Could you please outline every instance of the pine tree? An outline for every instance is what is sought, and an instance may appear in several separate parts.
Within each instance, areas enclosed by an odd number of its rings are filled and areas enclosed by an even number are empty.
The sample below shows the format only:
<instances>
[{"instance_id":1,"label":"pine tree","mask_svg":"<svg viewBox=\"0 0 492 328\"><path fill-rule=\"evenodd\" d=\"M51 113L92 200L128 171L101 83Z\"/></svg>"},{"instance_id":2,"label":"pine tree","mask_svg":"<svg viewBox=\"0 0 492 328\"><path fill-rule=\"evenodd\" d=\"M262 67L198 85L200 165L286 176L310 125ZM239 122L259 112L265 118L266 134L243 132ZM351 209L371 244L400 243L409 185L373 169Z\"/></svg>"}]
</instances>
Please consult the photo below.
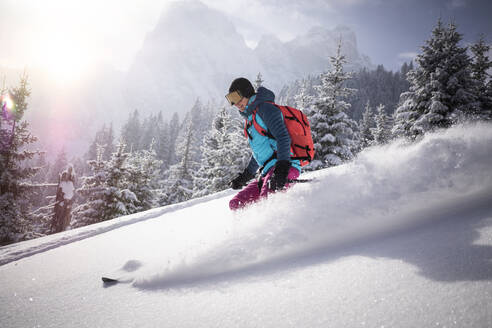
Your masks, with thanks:
<instances>
[{"instance_id":1,"label":"pine tree","mask_svg":"<svg viewBox=\"0 0 492 328\"><path fill-rule=\"evenodd\" d=\"M72 163L75 173L76 171L79 176L85 176L88 172L89 168L86 162L84 162L80 157L76 156L75 156L70 160L70 163ZM76 179L76 185L77 183L78 179L77 181Z\"/></svg>"},{"instance_id":2,"label":"pine tree","mask_svg":"<svg viewBox=\"0 0 492 328\"><path fill-rule=\"evenodd\" d=\"M163 119L162 113L160 111L157 117L157 122L156 129L157 129L154 140L153 148L156 154L156 158L161 162L161 172L169 168L169 158L168 158L170 150L170 131L169 123Z\"/></svg>"},{"instance_id":3,"label":"pine tree","mask_svg":"<svg viewBox=\"0 0 492 328\"><path fill-rule=\"evenodd\" d=\"M445 29L440 19L433 30L431 39L426 41L426 45L422 47L423 53L418 55L416 59L418 67L412 70L407 73L407 78L410 84L410 91L403 93L400 97L400 103L394 114L395 122L393 129L393 134L399 136L404 136L414 138L421 132L414 130L415 122L422 116L425 111L432 96L432 92L427 87L430 81L431 73L437 69L438 63L442 60L443 42L443 37Z\"/></svg>"},{"instance_id":4,"label":"pine tree","mask_svg":"<svg viewBox=\"0 0 492 328\"><path fill-rule=\"evenodd\" d=\"M104 160L108 160L112 155L115 152L116 148L114 144L114 135L113 124L111 123L109 127L110 128L107 128L103 127L102 134L102 138L101 143L106 146L104 146L104 150L103 157Z\"/></svg>"},{"instance_id":5,"label":"pine tree","mask_svg":"<svg viewBox=\"0 0 492 328\"><path fill-rule=\"evenodd\" d=\"M198 169L197 164L194 159L196 151L193 147L196 143L194 133L193 124L191 120L189 120L186 135L178 145L177 148L177 153L180 159L178 163L170 167L161 198L159 202L162 205L172 204L188 200L193 196L193 174Z\"/></svg>"},{"instance_id":6,"label":"pine tree","mask_svg":"<svg viewBox=\"0 0 492 328\"><path fill-rule=\"evenodd\" d=\"M489 71L492 67L492 63L487 54L490 50L490 46L485 43L484 37L482 34L477 43L473 44L470 49L473 54L473 60L471 64L472 76L475 82L475 92L478 102L477 111L474 113L477 118L484 120L492 120L492 84Z\"/></svg>"},{"instance_id":7,"label":"pine tree","mask_svg":"<svg viewBox=\"0 0 492 328\"><path fill-rule=\"evenodd\" d=\"M105 220L111 219L120 216L137 212L136 211L136 204L138 200L133 192L129 190L128 181L129 169L128 171L127 161L129 154L125 152L126 145L121 140L116 151L113 155L107 166L107 184L108 188L106 192L106 209L104 217Z\"/></svg>"},{"instance_id":8,"label":"pine tree","mask_svg":"<svg viewBox=\"0 0 492 328\"><path fill-rule=\"evenodd\" d=\"M314 98L313 96L309 94L309 84L308 80L304 79L301 83L300 90L299 88L299 93L294 96L295 105L295 109L296 108L304 112L307 116L311 115Z\"/></svg>"},{"instance_id":9,"label":"pine tree","mask_svg":"<svg viewBox=\"0 0 492 328\"><path fill-rule=\"evenodd\" d=\"M201 149L203 155L200 168L194 178L194 197L199 197L229 188L229 183L238 173L243 170L250 155L247 149L246 139L242 135L242 131L240 131L240 122L232 118L230 111L223 107L217 114L210 130L206 137Z\"/></svg>"},{"instance_id":10,"label":"pine tree","mask_svg":"<svg viewBox=\"0 0 492 328\"><path fill-rule=\"evenodd\" d=\"M140 145L141 127L140 119L138 110L135 110L129 117L125 125L123 126L121 134L123 141L128 147L130 151L137 150L141 149Z\"/></svg>"},{"instance_id":11,"label":"pine tree","mask_svg":"<svg viewBox=\"0 0 492 328\"><path fill-rule=\"evenodd\" d=\"M252 155L251 150L248 144L247 139L244 135L244 126L243 119L237 111L234 111L231 116L231 130L229 151L231 154L233 160L232 165L230 169L231 172L235 173L234 176L237 176L237 173L243 172L249 162Z\"/></svg>"},{"instance_id":12,"label":"pine tree","mask_svg":"<svg viewBox=\"0 0 492 328\"><path fill-rule=\"evenodd\" d=\"M432 36L422 48L422 53L417 56L418 67L409 72L407 76L411 85L409 92L402 94L399 107L395 114L395 125L392 131L396 134L406 136L413 139L431 130L438 128L447 128L462 118L471 116L475 109L476 104L470 70L470 59L466 53L467 49L459 46L462 36L456 30L456 25L450 24L446 29L440 19L432 32Z\"/></svg>"},{"instance_id":13,"label":"pine tree","mask_svg":"<svg viewBox=\"0 0 492 328\"><path fill-rule=\"evenodd\" d=\"M136 208L136 212L147 210L153 208L157 203L159 185L160 169L162 163L157 157L154 147L154 143L153 142L148 150L141 150L137 152L133 152L128 159L128 188L135 194L137 201L135 204Z\"/></svg>"},{"instance_id":14,"label":"pine tree","mask_svg":"<svg viewBox=\"0 0 492 328\"><path fill-rule=\"evenodd\" d=\"M30 151L27 147L38 139L30 133L28 123L22 119L28 107L28 98L30 94L27 77L24 73L20 80L19 86L8 90L2 90L0 125L0 245L6 244L33 237L29 223L29 212L31 208L29 200L33 190L30 179L37 173L38 169L25 165L26 161L31 160L38 152Z\"/></svg>"},{"instance_id":15,"label":"pine tree","mask_svg":"<svg viewBox=\"0 0 492 328\"><path fill-rule=\"evenodd\" d=\"M44 152L40 152L39 155L36 160L35 165L39 170L33 178L33 181L37 183L42 183L47 182L48 174L50 170L50 165L48 161L46 159L46 153Z\"/></svg>"},{"instance_id":16,"label":"pine tree","mask_svg":"<svg viewBox=\"0 0 492 328\"><path fill-rule=\"evenodd\" d=\"M84 202L73 210L74 222L71 226L76 227L84 226L103 221L104 217L106 201L105 195L107 186L106 169L106 163L103 159L104 146L98 144L97 149L96 159L88 161L88 164L92 172L92 175L82 177L82 186L76 191L85 198Z\"/></svg>"},{"instance_id":17,"label":"pine tree","mask_svg":"<svg viewBox=\"0 0 492 328\"><path fill-rule=\"evenodd\" d=\"M66 152L64 147L63 147L58 154L56 160L50 168L50 172L48 178L48 182L53 183L57 183L59 182L60 174L67 168L68 162L66 156Z\"/></svg>"},{"instance_id":18,"label":"pine tree","mask_svg":"<svg viewBox=\"0 0 492 328\"><path fill-rule=\"evenodd\" d=\"M151 113L144 121L142 125L142 135L140 139L139 146L138 150L147 149L149 149L154 141L158 133L158 119L159 118L152 114Z\"/></svg>"},{"instance_id":19,"label":"pine tree","mask_svg":"<svg viewBox=\"0 0 492 328\"><path fill-rule=\"evenodd\" d=\"M102 155L102 159L105 161L109 160L115 150L114 141L114 133L113 129L112 124L107 129L105 123L101 128L101 129L97 131L93 140L85 156L85 160L92 160L96 159L97 155L97 150L101 145L104 149L104 153Z\"/></svg>"},{"instance_id":20,"label":"pine tree","mask_svg":"<svg viewBox=\"0 0 492 328\"><path fill-rule=\"evenodd\" d=\"M189 118L184 120L184 127L189 123L186 121L191 120L191 125L192 123L194 137L192 138L193 142L191 148L195 150L199 150L203 142L203 138L209 130L215 115L214 111L210 108L210 104L206 105L202 104L200 100L198 99L188 114ZM197 163L200 163L202 158L202 153L198 151L191 152L193 157L192 160ZM182 131L186 133L187 129L183 128Z\"/></svg>"},{"instance_id":21,"label":"pine tree","mask_svg":"<svg viewBox=\"0 0 492 328\"><path fill-rule=\"evenodd\" d=\"M375 126L375 116L371 106L370 105L369 100L366 104L361 123L360 125L361 148L365 148L371 145L374 141L373 130Z\"/></svg>"},{"instance_id":22,"label":"pine tree","mask_svg":"<svg viewBox=\"0 0 492 328\"><path fill-rule=\"evenodd\" d=\"M393 119L395 123L392 129L392 134L395 136L404 136L410 138L414 138L417 136L412 129L413 125L419 116L419 112L416 110L417 106L415 95L413 91L409 91L401 94L400 99L400 103L393 115ZM409 77L409 81L413 78Z\"/></svg>"},{"instance_id":23,"label":"pine tree","mask_svg":"<svg viewBox=\"0 0 492 328\"><path fill-rule=\"evenodd\" d=\"M166 155L168 167L177 163L176 146L177 139L179 135L181 125L180 124L179 117L176 111L173 115L169 124L168 137L169 143L168 154Z\"/></svg>"},{"instance_id":24,"label":"pine tree","mask_svg":"<svg viewBox=\"0 0 492 328\"><path fill-rule=\"evenodd\" d=\"M46 159L46 152L40 152L35 162L34 167L39 171L33 176L32 180L36 187L34 189L32 197L30 201L34 209L47 205L46 197L52 187L48 183L48 175L50 171L50 163Z\"/></svg>"},{"instance_id":25,"label":"pine tree","mask_svg":"<svg viewBox=\"0 0 492 328\"><path fill-rule=\"evenodd\" d=\"M321 77L322 84L316 87L318 92L318 96L314 104L314 110L310 118L312 129L313 138L316 152L315 159L310 165L313 169L324 167L328 167L340 164L353 158L355 152L359 146L359 142L356 129L357 123L348 117L345 111L350 108L350 104L344 101L348 96L352 94L355 90L345 87L343 83L349 79L352 75L343 71L343 65L346 63L345 56L341 54L341 41L338 46L336 57L329 57L332 65L332 70L322 74Z\"/></svg>"},{"instance_id":26,"label":"pine tree","mask_svg":"<svg viewBox=\"0 0 492 328\"><path fill-rule=\"evenodd\" d=\"M391 136L391 124L389 116L386 113L384 105L381 104L377 107L376 112L375 122L376 126L373 130L373 138L375 143L380 145L386 143L390 140Z\"/></svg>"},{"instance_id":27,"label":"pine tree","mask_svg":"<svg viewBox=\"0 0 492 328\"><path fill-rule=\"evenodd\" d=\"M121 140L116 150L109 161L103 161L102 156L104 149L101 145L98 148L98 154L96 160L88 161L93 172L93 176L83 177L83 186L77 191L87 197L87 202L79 206L73 210L74 220L74 227L82 226L112 219L119 216L135 213L138 200L136 196L128 187L128 182L129 170L126 162L129 154L125 152L125 145Z\"/></svg>"}]
</instances>

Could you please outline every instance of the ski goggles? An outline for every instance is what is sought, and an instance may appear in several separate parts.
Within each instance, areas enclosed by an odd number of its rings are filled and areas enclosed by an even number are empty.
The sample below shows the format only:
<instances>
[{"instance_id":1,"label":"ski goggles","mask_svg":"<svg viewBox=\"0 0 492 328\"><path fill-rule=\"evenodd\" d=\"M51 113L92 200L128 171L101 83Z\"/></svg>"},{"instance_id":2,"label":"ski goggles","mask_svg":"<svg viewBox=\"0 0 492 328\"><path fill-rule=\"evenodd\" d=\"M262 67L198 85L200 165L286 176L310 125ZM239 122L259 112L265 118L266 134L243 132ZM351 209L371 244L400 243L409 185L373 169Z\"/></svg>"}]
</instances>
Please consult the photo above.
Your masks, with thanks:
<instances>
[{"instance_id":1,"label":"ski goggles","mask_svg":"<svg viewBox=\"0 0 492 328\"><path fill-rule=\"evenodd\" d=\"M240 93L239 91L235 91L231 92L225 96L228 101L230 104L232 106L240 102L243 97Z\"/></svg>"}]
</instances>

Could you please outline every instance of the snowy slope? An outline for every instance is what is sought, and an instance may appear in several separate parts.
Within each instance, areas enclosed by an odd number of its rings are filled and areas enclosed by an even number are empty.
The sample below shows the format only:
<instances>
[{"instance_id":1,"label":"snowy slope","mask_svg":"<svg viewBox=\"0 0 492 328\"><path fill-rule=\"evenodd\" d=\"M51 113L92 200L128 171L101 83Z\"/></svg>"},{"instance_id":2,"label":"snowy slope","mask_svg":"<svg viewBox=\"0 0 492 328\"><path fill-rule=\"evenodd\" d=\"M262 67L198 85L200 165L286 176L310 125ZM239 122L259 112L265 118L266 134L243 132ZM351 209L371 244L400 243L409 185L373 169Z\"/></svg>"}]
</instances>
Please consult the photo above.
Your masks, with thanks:
<instances>
[{"instance_id":1,"label":"snowy slope","mask_svg":"<svg viewBox=\"0 0 492 328\"><path fill-rule=\"evenodd\" d=\"M240 213L231 213L226 206L233 193L229 191L177 205L158 209L0 249L0 321L2 327L361 327L491 327L492 321L492 125L481 124L457 127L427 136L417 144L409 145L399 142L365 151L353 163L313 173L317 182L297 185L287 193L281 193ZM103 285L99 278L104 274L114 275L125 282L109 287Z\"/></svg>"}]
</instances>

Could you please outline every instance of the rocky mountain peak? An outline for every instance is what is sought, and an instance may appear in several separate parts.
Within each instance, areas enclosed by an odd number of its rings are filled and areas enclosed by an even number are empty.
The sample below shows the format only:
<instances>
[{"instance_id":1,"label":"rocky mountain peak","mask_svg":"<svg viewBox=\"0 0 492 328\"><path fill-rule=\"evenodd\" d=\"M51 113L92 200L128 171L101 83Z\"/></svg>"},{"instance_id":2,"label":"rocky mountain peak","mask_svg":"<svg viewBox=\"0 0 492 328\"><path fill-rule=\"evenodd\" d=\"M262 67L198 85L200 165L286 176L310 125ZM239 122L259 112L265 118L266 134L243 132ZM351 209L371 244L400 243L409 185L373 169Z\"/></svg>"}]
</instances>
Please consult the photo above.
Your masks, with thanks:
<instances>
[{"instance_id":1,"label":"rocky mountain peak","mask_svg":"<svg viewBox=\"0 0 492 328\"><path fill-rule=\"evenodd\" d=\"M206 101L211 98L222 99L232 79L238 76L244 76L253 79L261 71L266 86L278 91L286 84L311 74L317 74L329 68L329 57L334 55L340 38L342 38L342 50L354 70L371 64L358 52L355 33L347 27L341 26L331 30L321 26L316 27L288 42L283 42L273 35L264 35L254 50L250 49L226 14L208 7L198 0L188 0L173 3L163 13L156 27L147 37L126 78L126 92L129 105L144 112L153 112L162 111L164 115L169 116L175 111L186 112L198 98Z\"/></svg>"}]
</instances>

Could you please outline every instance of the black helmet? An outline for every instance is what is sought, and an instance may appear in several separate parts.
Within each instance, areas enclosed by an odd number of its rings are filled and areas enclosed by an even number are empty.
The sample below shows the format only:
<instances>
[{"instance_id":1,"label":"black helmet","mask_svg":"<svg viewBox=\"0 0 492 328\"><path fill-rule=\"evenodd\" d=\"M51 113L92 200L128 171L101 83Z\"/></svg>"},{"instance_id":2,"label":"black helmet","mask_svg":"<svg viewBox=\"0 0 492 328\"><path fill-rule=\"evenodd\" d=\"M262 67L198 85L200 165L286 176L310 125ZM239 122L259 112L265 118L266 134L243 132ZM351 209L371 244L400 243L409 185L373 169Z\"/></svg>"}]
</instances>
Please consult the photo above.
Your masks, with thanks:
<instances>
[{"instance_id":1,"label":"black helmet","mask_svg":"<svg viewBox=\"0 0 492 328\"><path fill-rule=\"evenodd\" d=\"M243 97L250 98L255 94L255 90L253 86L249 80L245 78L241 77L240 78L236 78L231 84L229 89L229 93L236 91L240 91L239 92Z\"/></svg>"}]
</instances>

